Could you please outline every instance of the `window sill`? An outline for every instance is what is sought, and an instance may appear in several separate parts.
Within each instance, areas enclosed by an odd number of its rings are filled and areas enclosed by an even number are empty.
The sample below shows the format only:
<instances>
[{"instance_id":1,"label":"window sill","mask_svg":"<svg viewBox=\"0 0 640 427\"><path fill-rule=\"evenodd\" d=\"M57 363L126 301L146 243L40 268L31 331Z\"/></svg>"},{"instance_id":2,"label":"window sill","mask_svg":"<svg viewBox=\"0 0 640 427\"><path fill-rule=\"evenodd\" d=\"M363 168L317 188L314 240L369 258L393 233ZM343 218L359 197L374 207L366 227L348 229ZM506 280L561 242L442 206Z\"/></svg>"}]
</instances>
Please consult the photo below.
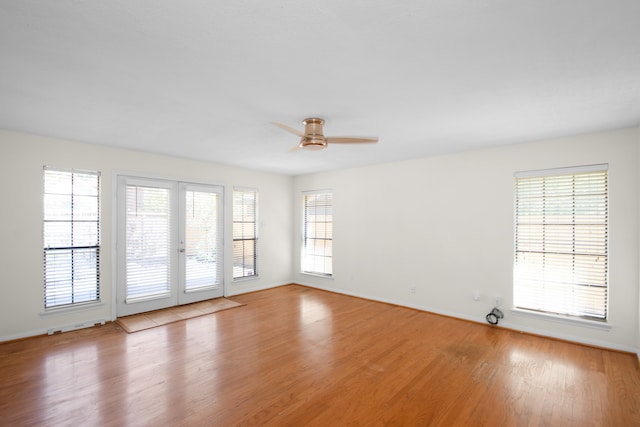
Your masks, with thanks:
<instances>
[{"instance_id":1,"label":"window sill","mask_svg":"<svg viewBox=\"0 0 640 427\"><path fill-rule=\"evenodd\" d=\"M300 274L309 276L327 279L333 280L333 275L328 275L319 273L305 272L303 270Z\"/></svg>"},{"instance_id":2,"label":"window sill","mask_svg":"<svg viewBox=\"0 0 640 427\"><path fill-rule=\"evenodd\" d=\"M233 278L232 283L234 283L234 284L243 282L248 281L256 280L260 278L260 276L258 275L254 275L252 276L247 276L243 277Z\"/></svg>"},{"instance_id":3,"label":"window sill","mask_svg":"<svg viewBox=\"0 0 640 427\"><path fill-rule=\"evenodd\" d=\"M612 329L612 325L609 323L590 320L574 318L558 315L544 313L534 312L522 309L515 308L510 311L514 316L540 319L565 324L578 326L600 330L609 331Z\"/></svg>"},{"instance_id":4,"label":"window sill","mask_svg":"<svg viewBox=\"0 0 640 427\"><path fill-rule=\"evenodd\" d=\"M83 303L75 305L71 305L46 309L45 311L40 313L40 317L46 317L58 315L62 315L71 313L78 312L93 310L104 307L104 303L101 301L97 301L95 302Z\"/></svg>"}]
</instances>

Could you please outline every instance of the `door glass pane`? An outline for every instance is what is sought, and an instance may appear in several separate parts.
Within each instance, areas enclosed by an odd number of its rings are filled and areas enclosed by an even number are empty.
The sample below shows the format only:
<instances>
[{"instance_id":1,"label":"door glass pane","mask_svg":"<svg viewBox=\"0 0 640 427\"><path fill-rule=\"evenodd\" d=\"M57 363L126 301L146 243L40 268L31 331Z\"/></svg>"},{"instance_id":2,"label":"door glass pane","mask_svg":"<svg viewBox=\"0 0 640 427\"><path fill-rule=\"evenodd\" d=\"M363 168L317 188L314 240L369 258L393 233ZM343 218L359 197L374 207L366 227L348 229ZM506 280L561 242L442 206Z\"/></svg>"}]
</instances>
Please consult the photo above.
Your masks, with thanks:
<instances>
[{"instance_id":1,"label":"door glass pane","mask_svg":"<svg viewBox=\"0 0 640 427\"><path fill-rule=\"evenodd\" d=\"M218 193L195 191L185 191L185 241L184 245L185 253L185 290L192 290L207 287L218 286L221 280L218 258L219 254L218 241L219 236L218 225L218 209L219 197Z\"/></svg>"},{"instance_id":2,"label":"door glass pane","mask_svg":"<svg viewBox=\"0 0 640 427\"><path fill-rule=\"evenodd\" d=\"M170 292L170 189L138 186L127 186L126 237L126 298L131 299L162 295Z\"/></svg>"}]
</instances>

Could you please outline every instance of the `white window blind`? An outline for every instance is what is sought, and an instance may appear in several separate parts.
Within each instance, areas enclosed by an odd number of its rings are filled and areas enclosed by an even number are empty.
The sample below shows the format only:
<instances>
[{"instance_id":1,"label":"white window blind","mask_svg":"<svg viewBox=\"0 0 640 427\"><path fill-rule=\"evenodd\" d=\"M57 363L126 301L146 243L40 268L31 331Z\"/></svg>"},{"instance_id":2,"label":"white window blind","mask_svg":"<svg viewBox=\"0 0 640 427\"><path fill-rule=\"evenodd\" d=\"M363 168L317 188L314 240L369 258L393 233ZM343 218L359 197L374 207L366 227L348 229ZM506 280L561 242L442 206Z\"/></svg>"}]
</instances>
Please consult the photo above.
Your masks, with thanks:
<instances>
[{"instance_id":1,"label":"white window blind","mask_svg":"<svg viewBox=\"0 0 640 427\"><path fill-rule=\"evenodd\" d=\"M170 189L166 188L129 185L126 188L126 257L127 261L126 272L126 299L131 300L166 295L170 294L170 254L171 240Z\"/></svg>"},{"instance_id":2,"label":"white window blind","mask_svg":"<svg viewBox=\"0 0 640 427\"><path fill-rule=\"evenodd\" d=\"M515 255L514 276L514 305L519 308L549 313L603 321L607 319L608 267L608 174L606 165L594 166L544 172L517 174L515 184Z\"/></svg>"},{"instance_id":3,"label":"white window blind","mask_svg":"<svg viewBox=\"0 0 640 427\"><path fill-rule=\"evenodd\" d=\"M96 301L100 299L99 274L100 242L100 173L62 170L44 167L44 218L43 222L44 264L44 308L52 308Z\"/></svg>"},{"instance_id":4,"label":"white window blind","mask_svg":"<svg viewBox=\"0 0 640 427\"><path fill-rule=\"evenodd\" d=\"M302 255L301 259L303 272L328 276L332 276L332 242L333 234L332 230L333 214L333 194L330 192L310 192L303 194L303 242Z\"/></svg>"},{"instance_id":5,"label":"white window blind","mask_svg":"<svg viewBox=\"0 0 640 427\"><path fill-rule=\"evenodd\" d=\"M233 193L233 279L257 276L257 207L258 195L257 191L248 189L235 189Z\"/></svg>"},{"instance_id":6,"label":"white window blind","mask_svg":"<svg viewBox=\"0 0 640 427\"><path fill-rule=\"evenodd\" d=\"M184 195L185 199L185 240L184 244L185 256L185 290L190 291L219 286L222 282L222 224L220 214L221 193L213 191L201 191L185 189Z\"/></svg>"}]
</instances>

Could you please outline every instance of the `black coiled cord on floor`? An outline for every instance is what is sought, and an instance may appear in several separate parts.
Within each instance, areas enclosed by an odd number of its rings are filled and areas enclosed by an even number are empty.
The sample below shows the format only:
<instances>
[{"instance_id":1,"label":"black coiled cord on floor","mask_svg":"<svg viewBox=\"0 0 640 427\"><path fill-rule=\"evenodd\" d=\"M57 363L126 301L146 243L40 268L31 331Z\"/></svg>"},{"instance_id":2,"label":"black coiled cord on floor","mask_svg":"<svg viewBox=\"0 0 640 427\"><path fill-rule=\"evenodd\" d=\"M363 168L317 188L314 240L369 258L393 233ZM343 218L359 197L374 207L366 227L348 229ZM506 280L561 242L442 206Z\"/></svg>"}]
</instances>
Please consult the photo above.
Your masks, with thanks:
<instances>
[{"instance_id":1,"label":"black coiled cord on floor","mask_svg":"<svg viewBox=\"0 0 640 427\"><path fill-rule=\"evenodd\" d=\"M497 325L499 321L499 319L503 319L504 315L501 310L500 310L496 307L494 307L491 312L486 315L486 319L489 324L493 325Z\"/></svg>"}]
</instances>

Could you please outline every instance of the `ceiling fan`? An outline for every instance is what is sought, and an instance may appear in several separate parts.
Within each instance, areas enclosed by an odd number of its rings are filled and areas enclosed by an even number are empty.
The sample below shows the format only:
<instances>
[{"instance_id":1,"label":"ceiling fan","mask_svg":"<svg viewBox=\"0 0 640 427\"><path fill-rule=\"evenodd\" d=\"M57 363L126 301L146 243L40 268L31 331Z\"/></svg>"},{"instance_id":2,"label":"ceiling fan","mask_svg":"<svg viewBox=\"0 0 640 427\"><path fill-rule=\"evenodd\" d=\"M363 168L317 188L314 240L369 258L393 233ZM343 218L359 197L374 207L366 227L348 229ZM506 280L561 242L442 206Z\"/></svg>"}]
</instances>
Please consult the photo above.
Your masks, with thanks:
<instances>
[{"instance_id":1,"label":"ceiling fan","mask_svg":"<svg viewBox=\"0 0 640 427\"><path fill-rule=\"evenodd\" d=\"M303 133L293 128L278 122L273 122L273 124L289 132L301 137L299 144L291 149L293 151L301 148L314 151L318 151L326 149L329 144L341 144L364 143L377 143L378 137L324 137L323 130L324 120L320 118L305 118L302 123L306 126Z\"/></svg>"}]
</instances>

